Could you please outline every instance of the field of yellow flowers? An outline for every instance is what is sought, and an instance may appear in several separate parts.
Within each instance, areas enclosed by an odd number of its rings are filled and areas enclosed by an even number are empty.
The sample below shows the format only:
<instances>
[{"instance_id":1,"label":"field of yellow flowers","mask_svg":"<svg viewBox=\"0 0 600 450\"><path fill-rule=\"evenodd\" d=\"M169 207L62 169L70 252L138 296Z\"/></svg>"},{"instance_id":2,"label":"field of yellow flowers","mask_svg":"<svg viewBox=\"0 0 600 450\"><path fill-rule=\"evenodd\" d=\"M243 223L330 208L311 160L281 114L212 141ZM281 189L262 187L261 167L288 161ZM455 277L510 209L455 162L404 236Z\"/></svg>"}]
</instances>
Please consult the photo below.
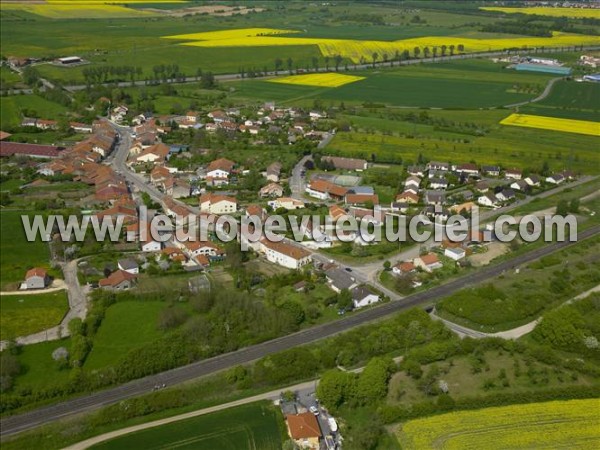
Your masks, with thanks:
<instances>
[{"instance_id":1,"label":"field of yellow flowers","mask_svg":"<svg viewBox=\"0 0 600 450\"><path fill-rule=\"evenodd\" d=\"M480 9L490 11L496 11L506 13L513 13L532 14L555 17L584 18L600 18L600 9L583 8L549 7L525 7L521 8L507 7L480 7Z\"/></svg>"},{"instance_id":2,"label":"field of yellow flowers","mask_svg":"<svg viewBox=\"0 0 600 450\"><path fill-rule=\"evenodd\" d=\"M142 17L155 15L155 13L135 9L116 4L116 2L108 0L46 0L46 3L30 3L26 2L18 3L0 3L0 10L20 10L45 17L55 19L99 18L113 18ZM184 3L184 0L127 0L127 3Z\"/></svg>"},{"instance_id":3,"label":"field of yellow flowers","mask_svg":"<svg viewBox=\"0 0 600 450\"><path fill-rule=\"evenodd\" d=\"M584 400L558 401L500 407L486 408L481 410L456 412L410 421L402 425L398 433L398 438L403 449L434 449L457 450L474 449L481 450L494 449L541 448L590 449L595 448L600 439L600 416L598 412L600 402L597 398Z\"/></svg>"},{"instance_id":4,"label":"field of yellow flowers","mask_svg":"<svg viewBox=\"0 0 600 450\"><path fill-rule=\"evenodd\" d=\"M431 55L434 51L437 55L465 52L463 53L499 50L510 48L570 46L579 45L600 45L600 37L570 34L557 32L551 37L489 38L482 39L455 37L423 37L392 41L311 38L279 35L296 33L298 31L261 28L249 28L213 32L186 34L163 37L169 39L186 40L180 45L215 48L220 47L290 46L303 45L317 45L324 57L333 57L337 55L350 59L355 63L381 61L395 58L407 49L413 55L415 47L419 48L422 57L427 47Z\"/></svg>"},{"instance_id":5,"label":"field of yellow flowers","mask_svg":"<svg viewBox=\"0 0 600 450\"><path fill-rule=\"evenodd\" d=\"M289 76L281 78L275 78L268 80L270 82L286 84L301 85L321 87L337 87L365 79L365 77L348 75L337 73L323 73L321 74L312 74Z\"/></svg>"},{"instance_id":6,"label":"field of yellow flowers","mask_svg":"<svg viewBox=\"0 0 600 450\"><path fill-rule=\"evenodd\" d=\"M525 127L564 132L582 134L596 136L600 136L600 123L596 122L568 119L541 116L521 114L512 114L499 123L504 125Z\"/></svg>"}]
</instances>

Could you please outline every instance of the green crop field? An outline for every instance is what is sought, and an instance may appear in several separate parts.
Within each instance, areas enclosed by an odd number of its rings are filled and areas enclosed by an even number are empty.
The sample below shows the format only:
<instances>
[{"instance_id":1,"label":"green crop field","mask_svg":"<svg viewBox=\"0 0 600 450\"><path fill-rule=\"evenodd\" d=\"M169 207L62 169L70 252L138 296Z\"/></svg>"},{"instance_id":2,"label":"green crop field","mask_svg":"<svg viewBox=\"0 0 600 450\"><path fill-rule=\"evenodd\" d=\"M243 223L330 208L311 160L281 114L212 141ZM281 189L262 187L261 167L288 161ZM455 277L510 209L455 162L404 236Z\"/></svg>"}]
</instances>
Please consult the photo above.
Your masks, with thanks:
<instances>
[{"instance_id":1,"label":"green crop field","mask_svg":"<svg viewBox=\"0 0 600 450\"><path fill-rule=\"evenodd\" d=\"M520 112L529 114L600 122L600 84L590 82L558 81L553 87L550 95L540 102L522 107Z\"/></svg>"},{"instance_id":2,"label":"green crop field","mask_svg":"<svg viewBox=\"0 0 600 450\"><path fill-rule=\"evenodd\" d=\"M278 450L282 448L281 429L284 427L282 413L268 402L251 404L189 419L126 435L91 447L98 450L126 449L133 450L140 449L147 450L176 448L181 449L212 450L216 449L223 450Z\"/></svg>"},{"instance_id":3,"label":"green crop field","mask_svg":"<svg viewBox=\"0 0 600 450\"><path fill-rule=\"evenodd\" d=\"M125 301L114 304L109 308L94 340L93 348L85 363L85 369L96 369L117 363L119 359L130 351L158 338L162 333L157 327L157 320L159 312L166 307L166 303L154 301Z\"/></svg>"},{"instance_id":4,"label":"green crop field","mask_svg":"<svg viewBox=\"0 0 600 450\"><path fill-rule=\"evenodd\" d=\"M21 220L21 215L29 213L26 211L2 211L0 214L0 245L2 249L0 253L1 281L1 287L3 290L16 288L18 282L24 279L26 271L35 266L49 267L49 250L48 243L43 242L39 239L33 242L28 242L25 235Z\"/></svg>"},{"instance_id":5,"label":"green crop field","mask_svg":"<svg viewBox=\"0 0 600 450\"><path fill-rule=\"evenodd\" d=\"M28 295L6 295L0 296L0 339L10 339L35 333L58 325L68 310L68 304L66 291L59 291L55 292Z\"/></svg>"},{"instance_id":6,"label":"green crop field","mask_svg":"<svg viewBox=\"0 0 600 450\"><path fill-rule=\"evenodd\" d=\"M467 60L429 65L416 65L392 69L358 72L351 72L365 77L367 79L336 88L319 88L304 86L270 83L263 80L247 80L230 83L236 90L234 97L265 100L274 100L285 103L294 104L300 101L309 104L316 98L329 102L351 104L373 103L394 106L451 108L475 108L500 106L529 100L542 91L550 76L512 71L486 60Z\"/></svg>"},{"instance_id":7,"label":"green crop field","mask_svg":"<svg viewBox=\"0 0 600 450\"><path fill-rule=\"evenodd\" d=\"M36 95L19 95L17 96L3 97L0 103L0 125L2 128L18 126L21 122L23 116L36 117L47 119L57 119L68 110L60 104L50 101Z\"/></svg>"}]
</instances>

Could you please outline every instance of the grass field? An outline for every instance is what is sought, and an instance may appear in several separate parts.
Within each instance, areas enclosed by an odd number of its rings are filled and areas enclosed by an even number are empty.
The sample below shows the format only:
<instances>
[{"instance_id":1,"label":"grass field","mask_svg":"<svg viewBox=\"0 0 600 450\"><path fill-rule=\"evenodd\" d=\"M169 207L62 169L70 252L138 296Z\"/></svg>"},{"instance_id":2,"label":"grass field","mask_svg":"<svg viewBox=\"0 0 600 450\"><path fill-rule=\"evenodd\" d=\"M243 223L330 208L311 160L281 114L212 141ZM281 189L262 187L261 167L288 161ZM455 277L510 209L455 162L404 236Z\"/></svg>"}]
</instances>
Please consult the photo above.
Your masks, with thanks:
<instances>
[{"instance_id":1,"label":"grass field","mask_svg":"<svg viewBox=\"0 0 600 450\"><path fill-rule=\"evenodd\" d=\"M32 334L58 325L68 310L68 303L66 291L57 291L57 292L34 294L35 295L9 295L0 296L0 339L4 340Z\"/></svg>"},{"instance_id":2,"label":"grass field","mask_svg":"<svg viewBox=\"0 0 600 450\"><path fill-rule=\"evenodd\" d=\"M268 80L269 82L296 85L323 87L335 88L364 79L364 77L348 75L336 73L326 73L322 74L311 74L290 76L281 78L276 78Z\"/></svg>"},{"instance_id":3,"label":"grass field","mask_svg":"<svg viewBox=\"0 0 600 450\"><path fill-rule=\"evenodd\" d=\"M67 111L66 107L54 102L52 102L36 95L19 95L17 96L3 97L0 103L0 126L4 128L18 126L21 122L23 116L44 118L45 119L57 119Z\"/></svg>"},{"instance_id":4,"label":"grass field","mask_svg":"<svg viewBox=\"0 0 600 450\"><path fill-rule=\"evenodd\" d=\"M286 103L303 102L310 105L316 97L330 103L341 102L347 104L375 104L406 107L469 108L495 107L525 101L532 98L541 91L551 77L547 75L519 73L503 69L502 66L485 60L469 60L426 65L417 65L385 70L370 70L356 73L366 79L332 89L324 87L278 84L262 80L252 80L238 81L230 83L236 90L233 97L240 98L271 100ZM471 95L475 90L478 95Z\"/></svg>"},{"instance_id":5,"label":"grass field","mask_svg":"<svg viewBox=\"0 0 600 450\"><path fill-rule=\"evenodd\" d=\"M282 448L281 430L284 426L281 412L268 402L245 405L224 411L198 417L130 434L92 447L98 450L122 449L137 450L171 449L240 450L278 450Z\"/></svg>"},{"instance_id":6,"label":"grass field","mask_svg":"<svg viewBox=\"0 0 600 450\"><path fill-rule=\"evenodd\" d=\"M600 84L585 82L579 83L571 81L564 81L560 80L554 84L550 95L543 100L535 103L523 106L519 109L521 113L553 117L600 122Z\"/></svg>"},{"instance_id":7,"label":"grass field","mask_svg":"<svg viewBox=\"0 0 600 450\"><path fill-rule=\"evenodd\" d=\"M596 122L559 118L520 114L513 114L499 122L504 125L540 129L566 133L574 133L600 137L600 123Z\"/></svg>"},{"instance_id":8,"label":"grass field","mask_svg":"<svg viewBox=\"0 0 600 450\"><path fill-rule=\"evenodd\" d=\"M465 449L469 448L486 449L509 448L553 448L592 449L600 438L600 417L597 413L598 399L582 400L558 401L490 408L474 411L462 411L409 421L401 426L398 437L403 449Z\"/></svg>"},{"instance_id":9,"label":"grass field","mask_svg":"<svg viewBox=\"0 0 600 450\"><path fill-rule=\"evenodd\" d=\"M506 7L481 7L480 9L488 11L494 11L512 14L517 14L515 13L532 15L532 14L545 16L556 17L581 18L593 18L600 19L600 9L581 8L551 7L524 7L520 8Z\"/></svg>"},{"instance_id":10,"label":"grass field","mask_svg":"<svg viewBox=\"0 0 600 450\"><path fill-rule=\"evenodd\" d=\"M0 274L1 282L0 287L5 290L8 288L16 288L18 282L23 280L25 275L26 271L35 266L40 266L48 268L49 262L49 249L48 244L39 240L30 243L26 239L21 220L21 215L29 213L26 211L2 211L0 214L0 246L2 250L0 253L0 264L1 270Z\"/></svg>"},{"instance_id":11,"label":"grass field","mask_svg":"<svg viewBox=\"0 0 600 450\"><path fill-rule=\"evenodd\" d=\"M95 335L93 348L85 363L84 368L90 370L96 369L117 363L119 359L132 350L157 339L163 334L157 327L157 319L160 311L166 307L166 303L155 301L123 301L113 305L108 309L96 336Z\"/></svg>"},{"instance_id":12,"label":"grass field","mask_svg":"<svg viewBox=\"0 0 600 450\"><path fill-rule=\"evenodd\" d=\"M69 370L61 370L57 362L52 359L52 355L53 351L61 347L65 348L69 351L71 347L71 339L67 338L59 341L46 342L24 346L21 349L18 355L18 360L22 368L22 372L15 379L15 387L18 389L36 389L47 388L48 386L61 384L68 378Z\"/></svg>"}]
</instances>

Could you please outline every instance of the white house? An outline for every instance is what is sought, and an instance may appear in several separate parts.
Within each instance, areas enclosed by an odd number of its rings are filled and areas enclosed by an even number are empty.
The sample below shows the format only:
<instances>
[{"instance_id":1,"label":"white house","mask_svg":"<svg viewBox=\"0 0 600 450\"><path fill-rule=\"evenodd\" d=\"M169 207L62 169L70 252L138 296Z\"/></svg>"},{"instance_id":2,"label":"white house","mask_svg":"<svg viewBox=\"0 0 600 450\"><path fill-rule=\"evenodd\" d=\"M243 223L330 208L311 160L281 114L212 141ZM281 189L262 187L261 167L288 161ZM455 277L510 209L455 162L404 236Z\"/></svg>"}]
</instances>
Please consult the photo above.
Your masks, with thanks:
<instances>
[{"instance_id":1,"label":"white house","mask_svg":"<svg viewBox=\"0 0 600 450\"><path fill-rule=\"evenodd\" d=\"M136 261L130 258L126 258L128 259L122 259L118 261L118 266L119 270L122 270L131 274L135 275L139 274L139 267Z\"/></svg>"},{"instance_id":2,"label":"white house","mask_svg":"<svg viewBox=\"0 0 600 450\"><path fill-rule=\"evenodd\" d=\"M492 193L487 193L477 198L477 203L483 206L494 207L494 208L498 206L498 200L494 194Z\"/></svg>"},{"instance_id":3,"label":"white house","mask_svg":"<svg viewBox=\"0 0 600 450\"><path fill-rule=\"evenodd\" d=\"M541 183L539 177L535 175L531 175L525 178L525 182L530 186L535 187L539 187Z\"/></svg>"},{"instance_id":4,"label":"white house","mask_svg":"<svg viewBox=\"0 0 600 450\"><path fill-rule=\"evenodd\" d=\"M41 268L33 268L26 272L25 278L25 282L21 285L21 289L43 289L49 284L50 280L48 275L45 269Z\"/></svg>"},{"instance_id":5,"label":"white house","mask_svg":"<svg viewBox=\"0 0 600 450\"><path fill-rule=\"evenodd\" d=\"M282 242L273 242L266 239L261 239L261 250L265 255L268 261L290 269L300 269L311 262L311 253L302 247Z\"/></svg>"},{"instance_id":6,"label":"white house","mask_svg":"<svg viewBox=\"0 0 600 450\"><path fill-rule=\"evenodd\" d=\"M305 207L305 205L302 201L287 197L281 197L274 200L269 201L268 204L270 206L275 210L279 208L283 208L287 210L292 210L301 209Z\"/></svg>"},{"instance_id":7,"label":"white house","mask_svg":"<svg viewBox=\"0 0 600 450\"><path fill-rule=\"evenodd\" d=\"M430 180L430 187L433 189L446 189L448 186L448 181L442 178L434 178Z\"/></svg>"},{"instance_id":8,"label":"white house","mask_svg":"<svg viewBox=\"0 0 600 450\"><path fill-rule=\"evenodd\" d=\"M466 257L466 252L464 249L460 248L446 248L444 252L444 255L456 261L458 261Z\"/></svg>"},{"instance_id":9,"label":"white house","mask_svg":"<svg viewBox=\"0 0 600 450\"><path fill-rule=\"evenodd\" d=\"M369 305L374 304L380 301L380 296L373 292L366 286L360 286L356 287L351 291L353 304L355 309L361 308Z\"/></svg>"},{"instance_id":10,"label":"white house","mask_svg":"<svg viewBox=\"0 0 600 450\"><path fill-rule=\"evenodd\" d=\"M150 236L149 232L146 240L141 242L141 250L144 252L156 252L161 250L162 248L162 243L158 241L156 241Z\"/></svg>"},{"instance_id":11,"label":"white house","mask_svg":"<svg viewBox=\"0 0 600 450\"><path fill-rule=\"evenodd\" d=\"M432 272L432 271L443 267L442 263L439 260L436 254L432 253L427 254L414 259L413 261L414 265L418 268L422 268L425 272Z\"/></svg>"},{"instance_id":12,"label":"white house","mask_svg":"<svg viewBox=\"0 0 600 450\"><path fill-rule=\"evenodd\" d=\"M545 182L552 184L556 184L556 185L560 184L566 180L562 174L555 174L546 178Z\"/></svg>"},{"instance_id":13,"label":"white house","mask_svg":"<svg viewBox=\"0 0 600 450\"><path fill-rule=\"evenodd\" d=\"M222 214L235 213L237 210L237 203L236 199L228 196L209 193L200 196L199 203L200 211L211 214Z\"/></svg>"},{"instance_id":14,"label":"white house","mask_svg":"<svg viewBox=\"0 0 600 450\"><path fill-rule=\"evenodd\" d=\"M522 177L522 171L518 169L508 169L506 170L505 171L505 178L507 179L511 179L520 180Z\"/></svg>"}]
</instances>

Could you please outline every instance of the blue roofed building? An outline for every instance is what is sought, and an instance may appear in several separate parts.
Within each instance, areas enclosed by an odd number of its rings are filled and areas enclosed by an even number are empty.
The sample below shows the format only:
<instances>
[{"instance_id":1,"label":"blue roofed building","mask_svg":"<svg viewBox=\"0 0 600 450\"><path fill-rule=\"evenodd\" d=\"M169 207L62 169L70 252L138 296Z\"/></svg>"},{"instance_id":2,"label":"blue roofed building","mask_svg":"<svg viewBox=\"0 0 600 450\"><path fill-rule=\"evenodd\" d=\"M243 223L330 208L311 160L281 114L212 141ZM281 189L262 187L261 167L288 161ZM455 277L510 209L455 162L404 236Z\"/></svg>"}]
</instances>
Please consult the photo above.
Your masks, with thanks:
<instances>
[{"instance_id":1,"label":"blue roofed building","mask_svg":"<svg viewBox=\"0 0 600 450\"><path fill-rule=\"evenodd\" d=\"M518 71L527 71L560 75L566 76L571 74L572 70L571 68L562 66L554 65L539 64L525 63L518 63L514 68Z\"/></svg>"}]
</instances>

